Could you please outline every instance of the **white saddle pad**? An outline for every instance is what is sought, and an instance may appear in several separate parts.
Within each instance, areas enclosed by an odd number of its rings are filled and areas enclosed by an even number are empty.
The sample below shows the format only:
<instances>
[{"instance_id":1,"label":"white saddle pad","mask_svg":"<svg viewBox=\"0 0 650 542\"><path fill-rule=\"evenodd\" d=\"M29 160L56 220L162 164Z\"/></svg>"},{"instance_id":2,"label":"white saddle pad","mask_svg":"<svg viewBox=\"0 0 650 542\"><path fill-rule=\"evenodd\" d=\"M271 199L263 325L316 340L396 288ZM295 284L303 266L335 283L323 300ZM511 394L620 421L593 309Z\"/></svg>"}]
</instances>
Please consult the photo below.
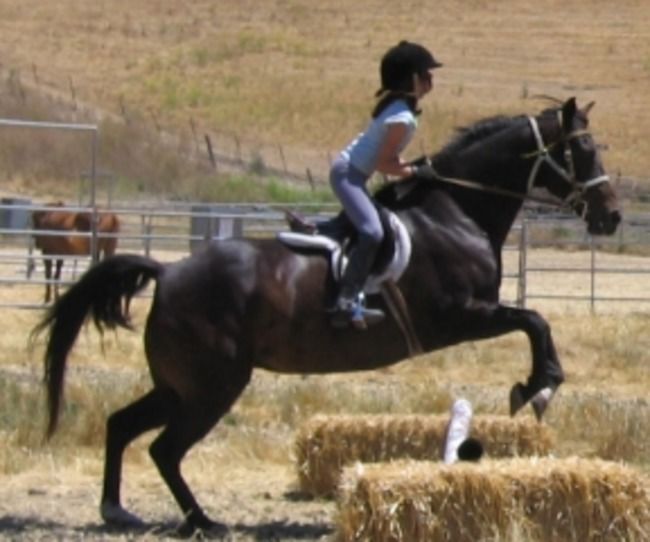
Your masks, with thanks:
<instances>
[{"instance_id":1,"label":"white saddle pad","mask_svg":"<svg viewBox=\"0 0 650 542\"><path fill-rule=\"evenodd\" d=\"M387 280L397 281L408 265L412 249L410 236L402 221L393 213L389 211L389 224L394 233L395 243L395 249L391 261L379 273L370 275L367 280L363 291L370 294L379 292L381 284ZM338 281L342 275L347 263L347 258L340 243L333 239L325 236L304 234L293 232L279 232L277 238L285 245L296 248L317 250L329 253L334 278Z\"/></svg>"}]
</instances>

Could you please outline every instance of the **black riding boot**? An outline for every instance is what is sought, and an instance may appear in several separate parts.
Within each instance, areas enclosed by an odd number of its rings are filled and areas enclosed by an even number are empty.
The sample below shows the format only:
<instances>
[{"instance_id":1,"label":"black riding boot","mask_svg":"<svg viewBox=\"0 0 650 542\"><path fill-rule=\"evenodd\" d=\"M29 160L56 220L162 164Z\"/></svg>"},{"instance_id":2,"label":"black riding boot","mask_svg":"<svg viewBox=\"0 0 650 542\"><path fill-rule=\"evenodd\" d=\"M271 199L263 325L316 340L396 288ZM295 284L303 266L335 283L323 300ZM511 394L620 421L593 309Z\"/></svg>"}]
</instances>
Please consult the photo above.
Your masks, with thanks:
<instances>
[{"instance_id":1,"label":"black riding boot","mask_svg":"<svg viewBox=\"0 0 650 542\"><path fill-rule=\"evenodd\" d=\"M331 315L331 322L334 327L345 327L351 325L358 329L366 329L368 325L372 325L384 319L385 315L382 310L366 308L363 302L363 288L377 252L378 244L374 239L361 235L350 256L341 281L341 286L336 303Z\"/></svg>"}]
</instances>

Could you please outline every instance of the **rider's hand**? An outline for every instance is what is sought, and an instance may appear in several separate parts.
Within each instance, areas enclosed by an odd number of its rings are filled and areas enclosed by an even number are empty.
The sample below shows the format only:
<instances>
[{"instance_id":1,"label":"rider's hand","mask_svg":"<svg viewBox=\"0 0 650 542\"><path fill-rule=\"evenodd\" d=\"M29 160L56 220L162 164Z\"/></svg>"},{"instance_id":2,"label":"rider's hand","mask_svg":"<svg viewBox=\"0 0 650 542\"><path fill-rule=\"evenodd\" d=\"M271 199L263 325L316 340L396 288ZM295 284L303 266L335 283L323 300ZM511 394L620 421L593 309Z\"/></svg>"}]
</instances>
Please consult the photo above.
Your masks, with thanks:
<instances>
[{"instance_id":1,"label":"rider's hand","mask_svg":"<svg viewBox=\"0 0 650 542\"><path fill-rule=\"evenodd\" d=\"M438 176L435 171L430 164L427 163L422 165L417 166L414 171L414 176L419 179L427 181L432 181L436 180Z\"/></svg>"}]
</instances>

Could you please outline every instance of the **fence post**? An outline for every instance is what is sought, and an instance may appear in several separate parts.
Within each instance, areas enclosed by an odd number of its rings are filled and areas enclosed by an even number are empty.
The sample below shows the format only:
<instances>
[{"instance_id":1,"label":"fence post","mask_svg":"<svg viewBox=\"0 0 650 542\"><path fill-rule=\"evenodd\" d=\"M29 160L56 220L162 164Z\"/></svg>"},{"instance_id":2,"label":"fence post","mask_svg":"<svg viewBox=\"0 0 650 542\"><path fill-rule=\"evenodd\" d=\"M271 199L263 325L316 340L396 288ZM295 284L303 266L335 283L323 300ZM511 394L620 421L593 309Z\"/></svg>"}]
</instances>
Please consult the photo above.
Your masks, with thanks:
<instances>
[{"instance_id":1,"label":"fence post","mask_svg":"<svg viewBox=\"0 0 650 542\"><path fill-rule=\"evenodd\" d=\"M519 242L519 263L517 289L517 306L523 308L526 306L526 278L527 258L528 236L528 223L525 217L522 220L521 230Z\"/></svg>"},{"instance_id":2,"label":"fence post","mask_svg":"<svg viewBox=\"0 0 650 542\"><path fill-rule=\"evenodd\" d=\"M34 235L28 235L27 248L28 252L26 266L26 274L25 272L26 279L31 279L31 277L36 268L36 257L34 254L35 244L35 240ZM30 224L30 230L32 227Z\"/></svg>"},{"instance_id":3,"label":"fence post","mask_svg":"<svg viewBox=\"0 0 650 542\"><path fill-rule=\"evenodd\" d=\"M70 75L68 79L69 81L69 85L71 94L71 98L73 110L77 111L76 92L73 81L71 76Z\"/></svg>"},{"instance_id":4,"label":"fence post","mask_svg":"<svg viewBox=\"0 0 650 542\"><path fill-rule=\"evenodd\" d=\"M195 147L197 154L200 152L199 144L194 120L191 116L190 118L190 126Z\"/></svg>"},{"instance_id":5,"label":"fence post","mask_svg":"<svg viewBox=\"0 0 650 542\"><path fill-rule=\"evenodd\" d=\"M595 311L595 249L594 237L590 235L590 250L591 254L590 269L591 276L590 287L590 305L592 315Z\"/></svg>"},{"instance_id":6,"label":"fence post","mask_svg":"<svg viewBox=\"0 0 650 542\"><path fill-rule=\"evenodd\" d=\"M141 231L143 235L143 246L144 254L148 257L150 257L151 251L151 245L152 223L153 216L151 214L147 215L141 215Z\"/></svg>"},{"instance_id":7,"label":"fence post","mask_svg":"<svg viewBox=\"0 0 650 542\"><path fill-rule=\"evenodd\" d=\"M236 157L237 161L240 165L244 163L243 162L241 151L241 144L239 139L237 135L233 135L234 143L235 141L236 153Z\"/></svg>"},{"instance_id":8,"label":"fence post","mask_svg":"<svg viewBox=\"0 0 650 542\"><path fill-rule=\"evenodd\" d=\"M208 153L209 159L212 166L215 170L217 169L217 165L215 156L213 150L211 140L208 134L204 135Z\"/></svg>"},{"instance_id":9,"label":"fence post","mask_svg":"<svg viewBox=\"0 0 650 542\"><path fill-rule=\"evenodd\" d=\"M99 219L97 209L97 199L96 195L97 189L97 166L96 168L98 152L98 131L96 126L92 131L91 152L91 169L90 173L91 177L91 181L90 202L92 210L92 226L90 243L91 255L91 260L92 264L96 264L99 260L98 229Z\"/></svg>"},{"instance_id":10,"label":"fence post","mask_svg":"<svg viewBox=\"0 0 650 542\"><path fill-rule=\"evenodd\" d=\"M312 192L315 191L315 183L310 169L308 168L307 167L306 172L307 180L311 188Z\"/></svg>"},{"instance_id":11,"label":"fence post","mask_svg":"<svg viewBox=\"0 0 650 542\"><path fill-rule=\"evenodd\" d=\"M286 161L283 148L281 144L278 144L277 146L285 174L288 174L288 170Z\"/></svg>"}]
</instances>

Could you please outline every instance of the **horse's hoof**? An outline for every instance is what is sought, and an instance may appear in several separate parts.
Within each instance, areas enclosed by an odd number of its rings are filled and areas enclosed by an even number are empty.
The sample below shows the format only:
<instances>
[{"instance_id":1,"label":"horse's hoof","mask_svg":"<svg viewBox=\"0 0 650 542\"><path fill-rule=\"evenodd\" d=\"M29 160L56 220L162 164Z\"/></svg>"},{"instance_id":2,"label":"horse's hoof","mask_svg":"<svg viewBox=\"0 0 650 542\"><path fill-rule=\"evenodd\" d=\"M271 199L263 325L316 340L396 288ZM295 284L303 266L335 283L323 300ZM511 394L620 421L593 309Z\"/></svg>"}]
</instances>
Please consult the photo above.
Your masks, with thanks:
<instances>
[{"instance_id":1,"label":"horse's hoof","mask_svg":"<svg viewBox=\"0 0 650 542\"><path fill-rule=\"evenodd\" d=\"M536 393L531 400L531 404L533 408L537 421L541 422L544 413L548 407L552 398L554 394L554 390L550 387L546 387Z\"/></svg>"},{"instance_id":2,"label":"horse's hoof","mask_svg":"<svg viewBox=\"0 0 650 542\"><path fill-rule=\"evenodd\" d=\"M523 393L524 386L520 383L516 383L512 388L510 394L510 416L514 416L525 404L527 402L524 398Z\"/></svg>"},{"instance_id":3,"label":"horse's hoof","mask_svg":"<svg viewBox=\"0 0 650 542\"><path fill-rule=\"evenodd\" d=\"M108 525L125 528L142 528L146 525L140 518L121 507L121 506L105 502L100 505L100 513L103 520Z\"/></svg>"}]
</instances>

